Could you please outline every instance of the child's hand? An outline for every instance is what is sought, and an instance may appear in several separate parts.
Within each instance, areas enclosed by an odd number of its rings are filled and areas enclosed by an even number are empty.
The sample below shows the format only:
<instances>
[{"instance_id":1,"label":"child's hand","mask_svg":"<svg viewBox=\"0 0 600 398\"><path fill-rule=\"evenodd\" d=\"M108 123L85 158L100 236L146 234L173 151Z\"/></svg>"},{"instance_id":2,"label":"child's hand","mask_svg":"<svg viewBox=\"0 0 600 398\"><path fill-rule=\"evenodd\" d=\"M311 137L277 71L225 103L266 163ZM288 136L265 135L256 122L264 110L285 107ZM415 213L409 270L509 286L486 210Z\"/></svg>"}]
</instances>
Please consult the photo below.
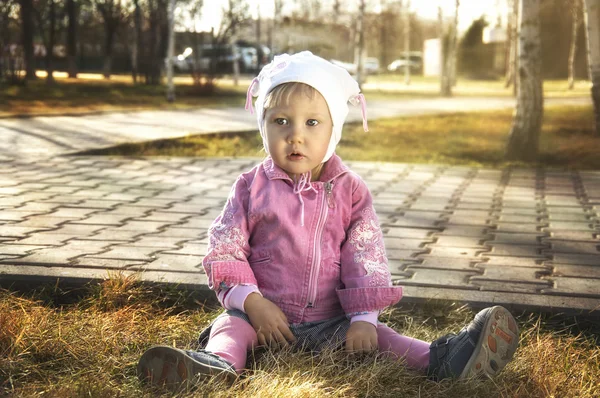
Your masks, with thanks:
<instances>
[{"instance_id":1,"label":"child's hand","mask_svg":"<svg viewBox=\"0 0 600 398\"><path fill-rule=\"evenodd\" d=\"M256 293L251 293L246 299L244 303L244 308L257 334L259 345L278 345L287 346L288 342L292 342L296 340L289 327L287 319L285 315L280 308L269 300Z\"/></svg>"},{"instance_id":2,"label":"child's hand","mask_svg":"<svg viewBox=\"0 0 600 398\"><path fill-rule=\"evenodd\" d=\"M363 321L358 321L351 324L346 336L345 350L348 352L357 353L364 353L374 351L378 349L378 341L376 327L371 323Z\"/></svg>"}]
</instances>

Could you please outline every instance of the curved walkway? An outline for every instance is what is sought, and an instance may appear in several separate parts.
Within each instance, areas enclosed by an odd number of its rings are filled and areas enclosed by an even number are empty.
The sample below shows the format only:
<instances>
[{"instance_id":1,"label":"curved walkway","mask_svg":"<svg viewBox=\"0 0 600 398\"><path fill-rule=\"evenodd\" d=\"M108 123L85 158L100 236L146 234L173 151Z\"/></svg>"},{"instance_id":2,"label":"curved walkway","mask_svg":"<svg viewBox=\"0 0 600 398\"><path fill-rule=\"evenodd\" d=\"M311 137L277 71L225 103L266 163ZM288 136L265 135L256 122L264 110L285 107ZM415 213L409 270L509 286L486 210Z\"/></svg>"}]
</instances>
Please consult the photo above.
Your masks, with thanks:
<instances>
[{"instance_id":1,"label":"curved walkway","mask_svg":"<svg viewBox=\"0 0 600 398\"><path fill-rule=\"evenodd\" d=\"M0 120L0 130L10 128L12 139L4 143L0 163L0 283L50 281L60 280L78 283L104 278L111 272L138 273L145 280L184 284L203 291L208 288L200 264L207 245L206 229L219 212L236 176L256 163L259 159L141 159L70 156L57 156L71 151L112 144L113 140L131 140L163 137L149 126L161 126L173 132L188 122L220 131L229 126L235 130L251 128L252 119L237 113L211 118L200 111L171 114L147 113L73 118L23 119L18 127L15 119ZM594 311L600 308L600 171L578 172L558 172L550 170L511 169L501 170L432 165L362 162L347 162L365 179L372 191L383 228L394 283L405 286L405 300L442 299L484 305L499 303L515 307L556 311ZM385 114L385 108L371 105L371 114ZM98 131L115 133L97 138ZM124 128L126 118L134 128ZM38 144L46 146L47 151L39 151ZM224 125L210 124L218 118Z\"/></svg>"}]
</instances>

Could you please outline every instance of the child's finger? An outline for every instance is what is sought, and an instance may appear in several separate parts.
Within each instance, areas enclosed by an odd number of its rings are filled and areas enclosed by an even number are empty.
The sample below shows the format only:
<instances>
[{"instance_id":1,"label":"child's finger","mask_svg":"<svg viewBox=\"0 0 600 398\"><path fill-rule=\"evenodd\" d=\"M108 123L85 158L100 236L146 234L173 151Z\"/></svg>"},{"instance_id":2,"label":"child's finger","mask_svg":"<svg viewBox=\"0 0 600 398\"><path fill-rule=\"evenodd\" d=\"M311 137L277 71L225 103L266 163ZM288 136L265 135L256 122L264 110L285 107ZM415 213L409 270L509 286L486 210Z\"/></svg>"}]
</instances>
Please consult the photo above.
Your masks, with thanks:
<instances>
[{"instance_id":1,"label":"child's finger","mask_svg":"<svg viewBox=\"0 0 600 398\"><path fill-rule=\"evenodd\" d=\"M290 329L286 324L284 328L280 328L280 332L281 332L285 340L289 342L295 342L296 340L295 336L293 334Z\"/></svg>"}]
</instances>

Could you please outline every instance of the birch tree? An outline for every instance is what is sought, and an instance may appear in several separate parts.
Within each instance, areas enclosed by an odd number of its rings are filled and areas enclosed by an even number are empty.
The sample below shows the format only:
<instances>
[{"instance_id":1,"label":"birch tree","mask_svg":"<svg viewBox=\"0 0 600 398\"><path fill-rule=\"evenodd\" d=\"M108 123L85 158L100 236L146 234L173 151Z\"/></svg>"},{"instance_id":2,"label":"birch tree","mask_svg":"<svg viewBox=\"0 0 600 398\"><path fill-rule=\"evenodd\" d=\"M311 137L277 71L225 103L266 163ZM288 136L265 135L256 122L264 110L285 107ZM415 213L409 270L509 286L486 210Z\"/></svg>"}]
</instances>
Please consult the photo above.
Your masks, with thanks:
<instances>
[{"instance_id":1,"label":"birch tree","mask_svg":"<svg viewBox=\"0 0 600 398\"><path fill-rule=\"evenodd\" d=\"M541 74L541 51L540 6L541 0L519 0L519 45L518 49L519 67L518 73L519 79L516 108L513 122L510 132L506 152L506 160L531 161L537 158L539 143L539 138L543 116L543 82Z\"/></svg>"},{"instance_id":2,"label":"birch tree","mask_svg":"<svg viewBox=\"0 0 600 398\"><path fill-rule=\"evenodd\" d=\"M571 5L572 21L572 31L570 48L568 62L568 86L569 90L573 90L575 81L574 77L575 71L575 58L577 50L578 33L581 24L581 20L580 15L582 11L582 0L573 0L573 4Z\"/></svg>"},{"instance_id":3,"label":"birch tree","mask_svg":"<svg viewBox=\"0 0 600 398\"><path fill-rule=\"evenodd\" d=\"M508 16L509 26L508 32L509 34L509 39L507 63L505 82L505 89L513 85L513 93L516 97L517 91L517 77L516 72L518 59L517 55L518 51L518 30L519 0L511 0L509 18Z\"/></svg>"},{"instance_id":4,"label":"birch tree","mask_svg":"<svg viewBox=\"0 0 600 398\"><path fill-rule=\"evenodd\" d=\"M95 0L95 4L102 17L105 31L104 61L103 74L106 79L110 78L112 67L112 62L114 42L117 30L124 21L124 12L125 10L121 0Z\"/></svg>"},{"instance_id":5,"label":"birch tree","mask_svg":"<svg viewBox=\"0 0 600 398\"><path fill-rule=\"evenodd\" d=\"M410 54L410 32L411 34L410 25L410 0L406 0L403 12L404 20L404 38L405 64L405 84L409 86L411 81Z\"/></svg>"},{"instance_id":6,"label":"birch tree","mask_svg":"<svg viewBox=\"0 0 600 398\"><path fill-rule=\"evenodd\" d=\"M439 18L440 28L442 29L441 42L442 52L441 65L441 77L440 81L441 87L441 95L447 97L452 96L452 88L454 81L454 76L456 72L456 62L458 27L458 13L460 4L460 0L456 0L455 7L455 13L452 24L446 29L443 28L443 18L441 8L439 8Z\"/></svg>"},{"instance_id":7,"label":"birch tree","mask_svg":"<svg viewBox=\"0 0 600 398\"><path fill-rule=\"evenodd\" d=\"M588 56L589 72L592 83L591 93L594 106L595 126L596 135L600 136L600 0L585 0L585 10L586 14L585 18L588 40Z\"/></svg>"},{"instance_id":8,"label":"birch tree","mask_svg":"<svg viewBox=\"0 0 600 398\"><path fill-rule=\"evenodd\" d=\"M365 0L360 0L358 13L358 17L356 23L356 32L355 53L356 75L356 79L359 85L362 86L364 78L363 58L364 50L364 24L365 6L366 8Z\"/></svg>"}]
</instances>

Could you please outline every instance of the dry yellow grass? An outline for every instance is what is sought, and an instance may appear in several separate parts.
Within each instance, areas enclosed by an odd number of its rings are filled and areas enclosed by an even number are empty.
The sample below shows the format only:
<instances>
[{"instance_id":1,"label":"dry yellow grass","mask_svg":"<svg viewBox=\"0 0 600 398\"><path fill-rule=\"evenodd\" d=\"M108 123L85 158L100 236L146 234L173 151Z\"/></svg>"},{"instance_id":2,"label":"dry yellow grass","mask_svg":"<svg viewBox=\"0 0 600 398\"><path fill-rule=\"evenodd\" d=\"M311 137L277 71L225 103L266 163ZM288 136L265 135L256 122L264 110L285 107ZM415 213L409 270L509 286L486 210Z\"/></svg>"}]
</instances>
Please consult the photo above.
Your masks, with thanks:
<instances>
[{"instance_id":1,"label":"dry yellow grass","mask_svg":"<svg viewBox=\"0 0 600 398\"><path fill-rule=\"evenodd\" d=\"M153 287L139 283L134 279L115 276L102 284L74 291L63 291L53 286L23 294L8 290L0 291L0 396L29 397L116 397L173 396L170 392L151 389L140 384L135 376L135 366L142 352L153 344L168 344L183 348L194 348L198 332L218 314L218 310L203 304L197 294L167 287ZM600 328L592 322L584 325L582 320L534 315L522 314L518 318L522 332L522 340L513 362L495 380L434 383L427 380L422 374L406 369L403 364L373 355L359 359L349 357L340 352L328 352L316 357L303 353L261 351L255 354L249 365L251 369L245 377L231 387L213 382L199 384L196 389L175 395L205 397L445 397L597 397L600 377L600 351L597 334ZM456 332L473 318L475 311L454 304L431 302L420 306L406 305L386 311L380 319L406 334L428 341L448 332Z\"/></svg>"}]
</instances>

